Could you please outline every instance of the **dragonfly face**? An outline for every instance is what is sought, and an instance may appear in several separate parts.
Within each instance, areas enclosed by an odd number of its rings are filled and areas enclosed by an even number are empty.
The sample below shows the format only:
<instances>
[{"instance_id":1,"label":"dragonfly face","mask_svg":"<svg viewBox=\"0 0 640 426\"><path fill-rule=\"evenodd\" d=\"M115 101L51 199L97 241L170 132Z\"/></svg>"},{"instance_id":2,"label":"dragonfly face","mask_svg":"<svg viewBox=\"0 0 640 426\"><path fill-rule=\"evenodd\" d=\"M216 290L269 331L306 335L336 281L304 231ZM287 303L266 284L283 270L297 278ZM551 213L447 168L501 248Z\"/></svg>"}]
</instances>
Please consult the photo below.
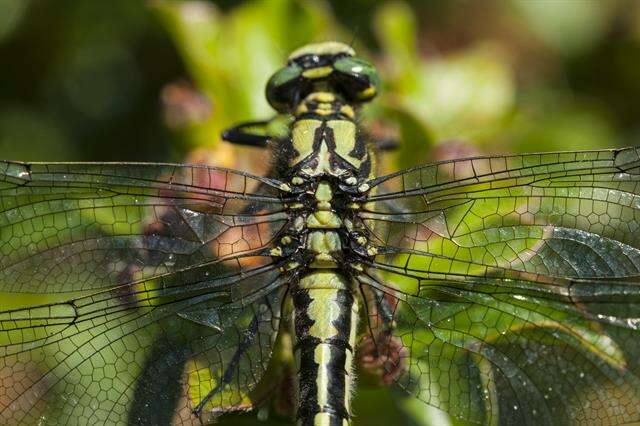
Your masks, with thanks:
<instances>
[{"instance_id":1,"label":"dragonfly face","mask_svg":"<svg viewBox=\"0 0 640 426\"><path fill-rule=\"evenodd\" d=\"M269 103L277 110L281 112L291 112L300 105L300 100L310 93L327 91L338 94L342 97L345 106L349 104L369 101L373 99L379 90L380 80L375 67L366 61L356 57L354 50L350 47L341 43L330 42L305 46L293 52L289 57L287 65L272 76L267 85L266 93Z\"/></svg>"},{"instance_id":2,"label":"dragonfly face","mask_svg":"<svg viewBox=\"0 0 640 426\"><path fill-rule=\"evenodd\" d=\"M373 145L361 138L356 125L359 105L374 98L379 84L375 70L341 43L303 46L269 82L266 95L274 108L293 117L289 136L269 140L277 161L268 178L228 169L189 165L106 163L0 163L0 424L197 424L222 414L263 405L274 392L292 397L296 422L320 425L350 423L356 369L386 385L396 384L428 404L477 424L621 424L640 420L640 152L638 148L471 158L426 165L385 176L376 176ZM231 139L258 145L264 137L235 131ZM294 385L280 389L290 375Z\"/></svg>"}]
</instances>

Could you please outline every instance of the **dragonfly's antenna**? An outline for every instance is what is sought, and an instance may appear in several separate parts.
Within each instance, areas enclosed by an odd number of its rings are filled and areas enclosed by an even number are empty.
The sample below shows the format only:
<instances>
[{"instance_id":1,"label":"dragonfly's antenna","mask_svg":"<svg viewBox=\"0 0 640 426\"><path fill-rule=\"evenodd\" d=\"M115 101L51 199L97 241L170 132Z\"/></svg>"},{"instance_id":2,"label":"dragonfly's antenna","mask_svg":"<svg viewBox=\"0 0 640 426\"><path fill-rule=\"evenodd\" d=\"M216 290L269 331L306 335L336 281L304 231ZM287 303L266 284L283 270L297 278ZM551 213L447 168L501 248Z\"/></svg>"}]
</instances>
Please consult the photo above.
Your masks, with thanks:
<instances>
[{"instance_id":1,"label":"dragonfly's antenna","mask_svg":"<svg viewBox=\"0 0 640 426\"><path fill-rule=\"evenodd\" d=\"M348 42L349 47L353 48L357 37L360 31L361 26L361 22L358 22L355 26L353 31L352 33L352 37L349 43Z\"/></svg>"},{"instance_id":2,"label":"dragonfly's antenna","mask_svg":"<svg viewBox=\"0 0 640 426\"><path fill-rule=\"evenodd\" d=\"M276 44L275 40L271 40L272 43L275 48L278 52L279 54L282 58L286 58L288 53L277 43Z\"/></svg>"}]
</instances>

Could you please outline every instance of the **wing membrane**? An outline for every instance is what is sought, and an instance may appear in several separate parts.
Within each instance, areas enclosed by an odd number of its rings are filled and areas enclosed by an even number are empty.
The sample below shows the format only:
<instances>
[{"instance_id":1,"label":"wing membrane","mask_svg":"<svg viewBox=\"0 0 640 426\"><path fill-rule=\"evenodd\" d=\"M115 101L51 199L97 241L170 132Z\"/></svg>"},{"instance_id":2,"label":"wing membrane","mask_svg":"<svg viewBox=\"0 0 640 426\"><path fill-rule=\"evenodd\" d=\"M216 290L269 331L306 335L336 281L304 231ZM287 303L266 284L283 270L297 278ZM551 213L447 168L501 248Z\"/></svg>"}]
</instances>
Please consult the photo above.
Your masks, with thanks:
<instances>
[{"instance_id":1,"label":"wing membrane","mask_svg":"<svg viewBox=\"0 0 640 426\"><path fill-rule=\"evenodd\" d=\"M121 283L124 265L134 265L146 277L221 256L266 246L287 219L281 208L281 198L275 182L223 169L193 166L126 164L42 164L0 163L0 250L0 290L5 291L41 294L104 288Z\"/></svg>"},{"instance_id":2,"label":"wing membrane","mask_svg":"<svg viewBox=\"0 0 640 426\"><path fill-rule=\"evenodd\" d=\"M389 292L394 278L386 275L384 281L368 277L360 278L364 286L382 290L377 300L369 300L368 306L384 303L390 304L394 323L390 338L375 332L378 356L385 361L386 376L395 380L399 385L425 402L476 423L487 424L618 424L636 421L639 416L640 389L637 330L619 322L601 321L589 312L589 307L546 297L524 296L517 291L504 291L488 283L455 286L445 282L427 284L415 297ZM373 313L369 318L381 328L379 314ZM619 302L623 310L634 302ZM604 298L610 309L613 304L608 298Z\"/></svg>"},{"instance_id":3,"label":"wing membrane","mask_svg":"<svg viewBox=\"0 0 640 426\"><path fill-rule=\"evenodd\" d=\"M639 342L640 294L640 198L639 149L525 155L457 160L415 168L371 181L372 191L360 216L378 253L365 266L361 281L377 304L388 303L393 309L395 343L384 342L377 347L389 359L403 359L404 368L397 368L397 382L425 401L474 422L499 424L579 424L599 422L611 425L639 420L640 387Z\"/></svg>"},{"instance_id":4,"label":"wing membrane","mask_svg":"<svg viewBox=\"0 0 640 426\"><path fill-rule=\"evenodd\" d=\"M208 167L146 164L31 164L0 162L0 363L0 419L7 424L34 424L43 420L61 423L136 423L136 417L189 424L197 420L191 411L201 402L199 415L248 405L249 395L266 367L277 328L282 285L287 281L267 254L273 239L288 220L278 182L229 170ZM214 392L215 384L227 381L224 393ZM254 331L250 340L246 337L247 326Z\"/></svg>"},{"instance_id":5,"label":"wing membrane","mask_svg":"<svg viewBox=\"0 0 640 426\"><path fill-rule=\"evenodd\" d=\"M640 224L640 177L637 173L638 152L633 148L619 151L597 151L582 153L536 154L522 156L459 160L420 168L380 179L378 183L401 183L402 190L391 190L381 186L377 194L370 197L361 218L373 237L373 244L381 247L380 252L403 257L393 256L395 265L411 270L415 263L418 271L441 275L479 276L498 275L509 277L528 275L583 278L596 277L636 277L640 267L640 242L637 230ZM455 174L447 178L445 170ZM383 255L376 259L385 264Z\"/></svg>"},{"instance_id":6,"label":"wing membrane","mask_svg":"<svg viewBox=\"0 0 640 426\"><path fill-rule=\"evenodd\" d=\"M201 289L194 294L187 290L167 292L158 287L141 293L135 307L112 294L101 294L72 301L5 313L1 322L2 368L12 373L3 380L3 392L10 401L0 409L4 422L10 424L33 424L41 415L59 423L74 422L104 421L123 424L132 416L139 415L146 419L174 416L179 404L184 406L182 415L185 424L197 420L190 414L202 397L199 384L190 377L197 361L197 374L208 372L207 380L222 375L230 363L249 322L263 299L271 300L270 310L255 321L257 337L248 342L232 373L238 376L227 391L225 400L215 400L219 412L247 402L247 395L260 377L266 367L277 328L277 316L282 296L276 291L284 282L278 279L279 271L272 267L261 267L223 287L216 282L192 284ZM238 286L252 290L237 299L232 295ZM170 394L181 391L171 401ZM189 384L196 390L188 394Z\"/></svg>"}]
</instances>

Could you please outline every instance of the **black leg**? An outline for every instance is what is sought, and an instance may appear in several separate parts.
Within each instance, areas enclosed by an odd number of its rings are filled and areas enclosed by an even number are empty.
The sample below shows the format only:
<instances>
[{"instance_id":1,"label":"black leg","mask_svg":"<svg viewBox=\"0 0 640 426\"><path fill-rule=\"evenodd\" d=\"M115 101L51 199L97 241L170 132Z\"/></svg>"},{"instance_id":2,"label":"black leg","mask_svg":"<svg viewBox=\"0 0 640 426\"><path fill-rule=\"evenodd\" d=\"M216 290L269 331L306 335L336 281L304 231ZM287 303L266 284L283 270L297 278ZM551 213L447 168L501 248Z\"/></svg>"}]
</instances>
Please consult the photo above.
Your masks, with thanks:
<instances>
[{"instance_id":1,"label":"black leg","mask_svg":"<svg viewBox=\"0 0 640 426\"><path fill-rule=\"evenodd\" d=\"M373 142L379 151L387 152L390 151L397 151L400 147L400 143L397 139L389 138L384 139L374 140Z\"/></svg>"},{"instance_id":2,"label":"black leg","mask_svg":"<svg viewBox=\"0 0 640 426\"><path fill-rule=\"evenodd\" d=\"M205 405L227 385L232 382L237 368L243 356L247 350L253 343L258 332L260 322L264 313L269 311L269 309L262 310L260 308L263 304L269 308L268 300L265 299L265 302L258 306L258 313L254 314L251 322L246 330L244 331L243 336L233 356L225 369L220 382L216 387L207 394L193 410L194 414L200 417Z\"/></svg>"},{"instance_id":3,"label":"black leg","mask_svg":"<svg viewBox=\"0 0 640 426\"><path fill-rule=\"evenodd\" d=\"M260 147L266 147L271 137L271 136L266 133L266 127L270 121L258 121L254 122L245 122L224 130L221 135L222 139L230 143L249 146Z\"/></svg>"}]
</instances>

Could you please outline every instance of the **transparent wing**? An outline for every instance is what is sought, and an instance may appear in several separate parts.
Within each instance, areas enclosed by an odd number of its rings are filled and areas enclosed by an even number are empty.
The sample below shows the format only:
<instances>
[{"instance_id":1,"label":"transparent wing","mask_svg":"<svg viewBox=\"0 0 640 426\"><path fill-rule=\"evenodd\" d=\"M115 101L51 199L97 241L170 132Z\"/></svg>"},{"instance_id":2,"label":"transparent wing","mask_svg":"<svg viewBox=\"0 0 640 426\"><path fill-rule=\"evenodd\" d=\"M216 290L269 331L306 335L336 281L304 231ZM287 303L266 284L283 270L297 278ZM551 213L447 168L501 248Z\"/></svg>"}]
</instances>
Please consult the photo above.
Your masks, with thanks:
<instances>
[{"instance_id":1,"label":"transparent wing","mask_svg":"<svg viewBox=\"0 0 640 426\"><path fill-rule=\"evenodd\" d=\"M457 160L417 168L371 181L374 193L366 200L361 217L377 252L359 277L369 296L370 316L374 331L383 323L397 326L391 337L378 338L377 350L391 360L388 374L421 399L461 417L480 423L521 424L615 424L640 420L640 334L638 327L640 316L640 176L639 149L525 155ZM383 322L384 304L391 313Z\"/></svg>"},{"instance_id":2,"label":"transparent wing","mask_svg":"<svg viewBox=\"0 0 640 426\"><path fill-rule=\"evenodd\" d=\"M33 424L44 421L62 424L113 423L140 423L144 418L188 423L205 414L250 405L250 393L266 366L277 329L281 292L286 280L267 254L273 240L288 219L283 210L279 183L229 170L207 167L149 164L32 164L0 162L0 358L0 419L7 424Z\"/></svg>"},{"instance_id":3,"label":"transparent wing","mask_svg":"<svg viewBox=\"0 0 640 426\"><path fill-rule=\"evenodd\" d=\"M224 169L192 166L141 164L30 164L1 162L0 167L0 227L1 237L0 280L3 291L43 294L99 289L118 283L123 264L139 266L144 277L152 276L169 267L176 269L222 256L264 247L286 220L276 182ZM151 262L157 265L153 268L148 267Z\"/></svg>"}]
</instances>

